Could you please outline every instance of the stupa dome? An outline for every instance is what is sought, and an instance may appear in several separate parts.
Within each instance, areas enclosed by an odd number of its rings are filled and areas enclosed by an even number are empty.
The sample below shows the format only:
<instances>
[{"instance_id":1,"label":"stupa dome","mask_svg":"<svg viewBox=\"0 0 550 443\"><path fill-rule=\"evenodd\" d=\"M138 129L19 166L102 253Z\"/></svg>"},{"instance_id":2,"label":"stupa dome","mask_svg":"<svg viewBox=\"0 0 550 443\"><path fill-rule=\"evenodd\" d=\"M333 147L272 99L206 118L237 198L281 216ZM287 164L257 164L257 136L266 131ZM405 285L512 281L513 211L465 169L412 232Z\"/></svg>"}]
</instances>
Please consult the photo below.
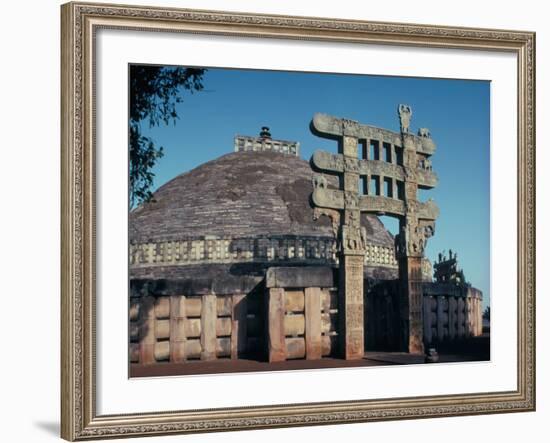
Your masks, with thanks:
<instances>
[{"instance_id":1,"label":"stupa dome","mask_svg":"<svg viewBox=\"0 0 550 443\"><path fill-rule=\"evenodd\" d=\"M295 155L273 152L241 151L224 155L176 177L162 186L154 193L152 201L137 208L130 213L129 230L131 249L131 276L151 278L161 274L165 277L168 270L171 277L187 274L185 267L209 264L225 265L237 263L257 263L271 266L284 264L335 264L335 246L336 238L330 216L320 214L316 218L309 198L313 190L312 177L314 173L309 163ZM369 251L371 251L372 264L382 268L396 269L393 238L376 216L362 215L362 225L366 227L369 246L365 263L369 266ZM337 188L337 177L328 177L328 187Z\"/></svg>"}]
</instances>

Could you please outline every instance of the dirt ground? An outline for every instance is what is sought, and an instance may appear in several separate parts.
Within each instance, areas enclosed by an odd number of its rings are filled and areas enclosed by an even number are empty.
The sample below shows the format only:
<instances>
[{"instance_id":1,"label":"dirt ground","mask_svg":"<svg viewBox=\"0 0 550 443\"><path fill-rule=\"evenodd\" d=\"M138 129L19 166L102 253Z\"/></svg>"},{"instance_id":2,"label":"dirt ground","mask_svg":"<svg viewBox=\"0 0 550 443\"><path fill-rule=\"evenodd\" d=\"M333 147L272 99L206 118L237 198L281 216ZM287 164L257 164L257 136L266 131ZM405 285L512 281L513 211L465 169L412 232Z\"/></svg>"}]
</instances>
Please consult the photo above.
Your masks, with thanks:
<instances>
[{"instance_id":1,"label":"dirt ground","mask_svg":"<svg viewBox=\"0 0 550 443\"><path fill-rule=\"evenodd\" d=\"M422 355L414 355L398 352L366 352L363 360L348 361L336 358L324 358L320 360L293 360L271 363L257 359L241 359L237 360L223 359L212 361L189 361L185 363L165 363L150 365L131 364L130 369L130 377L140 377L163 376L211 374L228 373L258 372L281 371L311 369L336 368L398 365L411 364L426 364ZM481 336L470 338L466 340L437 348L440 363L483 361L490 361L490 337L488 333Z\"/></svg>"}]
</instances>

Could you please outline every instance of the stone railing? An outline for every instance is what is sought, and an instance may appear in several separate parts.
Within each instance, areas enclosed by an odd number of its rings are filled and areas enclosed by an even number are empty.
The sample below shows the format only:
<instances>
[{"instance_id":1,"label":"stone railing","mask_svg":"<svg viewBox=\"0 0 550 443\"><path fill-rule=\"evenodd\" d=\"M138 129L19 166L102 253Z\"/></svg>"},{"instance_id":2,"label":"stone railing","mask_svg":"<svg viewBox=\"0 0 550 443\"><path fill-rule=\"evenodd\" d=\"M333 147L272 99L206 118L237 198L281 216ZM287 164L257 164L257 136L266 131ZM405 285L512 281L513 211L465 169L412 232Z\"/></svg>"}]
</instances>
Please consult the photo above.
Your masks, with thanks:
<instances>
[{"instance_id":1,"label":"stone railing","mask_svg":"<svg viewBox=\"0 0 550 443\"><path fill-rule=\"evenodd\" d=\"M365 265L376 266L384 266L393 268L398 269L398 264L395 255L395 249L391 247L367 243L365 250Z\"/></svg>"},{"instance_id":2,"label":"stone railing","mask_svg":"<svg viewBox=\"0 0 550 443\"><path fill-rule=\"evenodd\" d=\"M237 359L240 355L257 353L261 347L260 342L262 338L262 322L258 315L260 311L259 300L244 294L222 295L208 294L191 296L183 295L159 296L152 294L130 297L130 363L152 364L163 362L179 363L191 360L212 360L220 358Z\"/></svg>"},{"instance_id":3,"label":"stone railing","mask_svg":"<svg viewBox=\"0 0 550 443\"><path fill-rule=\"evenodd\" d=\"M333 355L336 351L337 342L338 314L338 291L333 286L333 273L331 268L270 268L266 277L268 357L270 362L283 361L289 359L303 359L314 360Z\"/></svg>"},{"instance_id":4,"label":"stone railing","mask_svg":"<svg viewBox=\"0 0 550 443\"><path fill-rule=\"evenodd\" d=\"M297 156L299 157L300 142L281 140L277 140L269 138L254 137L238 135L234 139L234 152L253 151L264 151L275 152Z\"/></svg>"},{"instance_id":5,"label":"stone railing","mask_svg":"<svg viewBox=\"0 0 550 443\"><path fill-rule=\"evenodd\" d=\"M324 266L306 266L302 267L270 267L264 277L233 277L224 281L131 279L129 314L130 326L130 362L142 364L182 363L195 360L236 359L244 356L263 359L266 355L271 362L293 359L317 359L338 355L338 295L336 269ZM428 345L458 340L482 334L482 293L471 286L442 283L424 283L423 298L423 318L424 342ZM365 325L367 349L397 350L400 334L398 280L372 284L365 280Z\"/></svg>"},{"instance_id":6,"label":"stone railing","mask_svg":"<svg viewBox=\"0 0 550 443\"><path fill-rule=\"evenodd\" d=\"M479 290L466 285L445 284L425 282L423 288L423 340L426 345L446 343L482 334L482 294ZM366 334L367 350L399 350L400 328L398 288L399 280L378 283L373 287L367 289L365 302L366 310Z\"/></svg>"},{"instance_id":7,"label":"stone railing","mask_svg":"<svg viewBox=\"0 0 550 443\"><path fill-rule=\"evenodd\" d=\"M215 263L251 262L304 261L312 263L319 262L319 264L332 263L337 264L335 239L329 238L286 238L282 237L266 238L231 238L204 238L173 241L147 242L130 244L130 263L131 267L152 266L157 265L161 266ZM395 248L368 243L366 247L365 260L365 266L383 266L397 269L398 265L395 256Z\"/></svg>"},{"instance_id":8,"label":"stone railing","mask_svg":"<svg viewBox=\"0 0 550 443\"><path fill-rule=\"evenodd\" d=\"M424 325L424 339L427 344L449 341L475 336L480 336L482 333L482 295L480 291L474 288L467 287L464 294L456 294L455 291L446 291L447 293L430 294L430 292L424 294L424 311L423 315Z\"/></svg>"}]
</instances>

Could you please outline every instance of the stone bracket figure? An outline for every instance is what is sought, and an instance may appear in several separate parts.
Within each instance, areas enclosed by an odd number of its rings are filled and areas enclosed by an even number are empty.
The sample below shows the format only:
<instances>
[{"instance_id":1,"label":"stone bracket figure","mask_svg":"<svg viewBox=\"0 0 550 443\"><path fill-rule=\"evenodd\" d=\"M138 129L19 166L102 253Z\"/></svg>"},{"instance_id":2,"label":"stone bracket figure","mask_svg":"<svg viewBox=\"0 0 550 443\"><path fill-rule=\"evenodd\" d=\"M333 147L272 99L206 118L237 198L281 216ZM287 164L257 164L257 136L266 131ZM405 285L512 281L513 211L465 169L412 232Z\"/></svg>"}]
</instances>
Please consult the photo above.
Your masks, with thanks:
<instances>
[{"instance_id":1,"label":"stone bracket figure","mask_svg":"<svg viewBox=\"0 0 550 443\"><path fill-rule=\"evenodd\" d=\"M339 211L327 208L316 207L314 208L313 219L318 220L322 216L326 216L330 218L333 232L335 237L338 237L338 232L340 224L340 213Z\"/></svg>"}]
</instances>

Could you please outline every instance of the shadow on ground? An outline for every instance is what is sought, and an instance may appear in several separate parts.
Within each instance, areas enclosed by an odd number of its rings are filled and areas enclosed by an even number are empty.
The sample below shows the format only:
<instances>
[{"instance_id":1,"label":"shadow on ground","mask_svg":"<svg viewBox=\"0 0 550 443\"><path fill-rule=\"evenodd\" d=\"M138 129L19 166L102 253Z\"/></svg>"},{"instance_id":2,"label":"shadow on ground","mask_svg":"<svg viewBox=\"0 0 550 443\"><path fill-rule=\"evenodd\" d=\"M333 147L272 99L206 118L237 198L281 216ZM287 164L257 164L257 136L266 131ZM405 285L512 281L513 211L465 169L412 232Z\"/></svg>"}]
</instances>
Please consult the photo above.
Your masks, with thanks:
<instances>
[{"instance_id":1,"label":"shadow on ground","mask_svg":"<svg viewBox=\"0 0 550 443\"><path fill-rule=\"evenodd\" d=\"M57 422L34 422L35 427L41 429L48 434L56 436L60 436L60 424Z\"/></svg>"}]
</instances>

